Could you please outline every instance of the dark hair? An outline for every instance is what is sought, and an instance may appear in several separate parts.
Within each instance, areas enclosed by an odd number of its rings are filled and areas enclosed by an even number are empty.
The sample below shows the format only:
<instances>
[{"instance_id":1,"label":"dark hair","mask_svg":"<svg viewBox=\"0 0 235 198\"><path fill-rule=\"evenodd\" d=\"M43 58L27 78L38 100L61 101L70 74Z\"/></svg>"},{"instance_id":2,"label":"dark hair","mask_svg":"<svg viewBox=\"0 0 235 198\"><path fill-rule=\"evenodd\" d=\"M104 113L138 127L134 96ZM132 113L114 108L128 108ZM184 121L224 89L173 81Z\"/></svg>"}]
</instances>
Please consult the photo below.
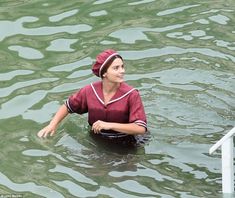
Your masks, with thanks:
<instances>
[{"instance_id":1,"label":"dark hair","mask_svg":"<svg viewBox=\"0 0 235 198\"><path fill-rule=\"evenodd\" d=\"M111 57L103 67L100 74L101 74L100 77L103 78L103 74L107 72L107 70L112 63L116 58L119 58L123 60L123 59L120 55L116 55L112 57Z\"/></svg>"}]
</instances>

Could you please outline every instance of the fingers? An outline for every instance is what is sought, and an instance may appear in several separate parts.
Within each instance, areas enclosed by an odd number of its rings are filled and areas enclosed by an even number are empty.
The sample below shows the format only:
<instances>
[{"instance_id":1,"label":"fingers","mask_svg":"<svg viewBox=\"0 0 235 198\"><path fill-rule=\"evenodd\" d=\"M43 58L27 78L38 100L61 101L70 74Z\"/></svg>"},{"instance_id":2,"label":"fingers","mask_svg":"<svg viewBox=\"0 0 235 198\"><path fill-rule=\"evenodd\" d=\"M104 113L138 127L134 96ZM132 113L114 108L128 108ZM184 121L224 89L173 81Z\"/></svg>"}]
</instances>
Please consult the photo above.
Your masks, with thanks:
<instances>
[{"instance_id":1,"label":"fingers","mask_svg":"<svg viewBox=\"0 0 235 198\"><path fill-rule=\"evenodd\" d=\"M93 132L97 134L98 132L99 134L102 129L101 122L100 121L96 121L92 126L92 130L95 131Z\"/></svg>"},{"instance_id":2,"label":"fingers","mask_svg":"<svg viewBox=\"0 0 235 198\"><path fill-rule=\"evenodd\" d=\"M37 135L39 136L37 137L43 138L47 136L48 132L44 131L46 130L43 130L39 131Z\"/></svg>"},{"instance_id":3,"label":"fingers","mask_svg":"<svg viewBox=\"0 0 235 198\"><path fill-rule=\"evenodd\" d=\"M99 133L101 129L97 126L92 126L92 128L93 132L97 134L98 133Z\"/></svg>"},{"instance_id":4,"label":"fingers","mask_svg":"<svg viewBox=\"0 0 235 198\"><path fill-rule=\"evenodd\" d=\"M41 129L37 134L37 136L41 138L42 136L43 138L44 133L43 129L42 131Z\"/></svg>"},{"instance_id":5,"label":"fingers","mask_svg":"<svg viewBox=\"0 0 235 198\"><path fill-rule=\"evenodd\" d=\"M52 130L50 134L50 136L53 136L55 134L55 130Z\"/></svg>"},{"instance_id":6,"label":"fingers","mask_svg":"<svg viewBox=\"0 0 235 198\"><path fill-rule=\"evenodd\" d=\"M92 125L92 129L94 132L95 133L100 133L102 129L103 130L110 130L110 123L99 120L97 121Z\"/></svg>"},{"instance_id":7,"label":"fingers","mask_svg":"<svg viewBox=\"0 0 235 198\"><path fill-rule=\"evenodd\" d=\"M50 133L50 137L51 136L55 134L55 130L50 129L47 127L44 128L37 133L37 136L41 138L46 138Z\"/></svg>"}]
</instances>

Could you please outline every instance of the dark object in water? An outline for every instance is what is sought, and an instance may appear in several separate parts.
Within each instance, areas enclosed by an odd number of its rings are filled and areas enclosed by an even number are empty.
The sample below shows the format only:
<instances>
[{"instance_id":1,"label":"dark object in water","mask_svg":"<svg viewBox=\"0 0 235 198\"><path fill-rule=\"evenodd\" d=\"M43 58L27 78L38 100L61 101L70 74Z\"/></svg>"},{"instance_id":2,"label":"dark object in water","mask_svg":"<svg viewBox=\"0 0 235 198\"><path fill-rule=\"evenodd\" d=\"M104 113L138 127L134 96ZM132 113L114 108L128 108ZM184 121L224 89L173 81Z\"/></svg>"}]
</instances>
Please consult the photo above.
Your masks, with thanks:
<instances>
[{"instance_id":1,"label":"dark object in water","mask_svg":"<svg viewBox=\"0 0 235 198\"><path fill-rule=\"evenodd\" d=\"M108 132L103 132L99 134L96 134L91 131L90 134L92 138L96 143L98 146L104 148L105 150L109 150L114 152L123 153L132 153L137 151L137 147L143 146L149 139L149 133L147 133L144 135L128 135L120 133L119 132L117 136L113 135L115 133L110 133L107 136Z\"/></svg>"}]
</instances>

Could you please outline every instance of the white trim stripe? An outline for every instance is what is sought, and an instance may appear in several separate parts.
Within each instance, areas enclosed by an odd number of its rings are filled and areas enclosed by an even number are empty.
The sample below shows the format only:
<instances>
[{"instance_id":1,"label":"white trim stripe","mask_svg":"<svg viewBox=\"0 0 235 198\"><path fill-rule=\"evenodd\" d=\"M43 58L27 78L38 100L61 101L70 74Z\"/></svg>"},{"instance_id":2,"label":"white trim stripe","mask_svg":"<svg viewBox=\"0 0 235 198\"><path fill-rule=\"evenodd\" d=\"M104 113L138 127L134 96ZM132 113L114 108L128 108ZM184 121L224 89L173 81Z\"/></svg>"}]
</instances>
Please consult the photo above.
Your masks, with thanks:
<instances>
[{"instance_id":1,"label":"white trim stripe","mask_svg":"<svg viewBox=\"0 0 235 198\"><path fill-rule=\"evenodd\" d=\"M129 94L136 89L134 88L132 89L120 97L115 99L108 102L107 104L110 104L119 100L120 100Z\"/></svg>"},{"instance_id":2,"label":"white trim stripe","mask_svg":"<svg viewBox=\"0 0 235 198\"><path fill-rule=\"evenodd\" d=\"M105 104L99 96L96 91L92 83L91 82L91 86L96 96L100 102L104 105Z\"/></svg>"},{"instance_id":3,"label":"white trim stripe","mask_svg":"<svg viewBox=\"0 0 235 198\"><path fill-rule=\"evenodd\" d=\"M134 88L133 88L126 93L120 97L115 99L108 102L107 105L117 101L120 100L125 97L133 91L136 89ZM105 105L104 101L100 98L94 87L92 83L91 82L91 86L98 100L104 105Z\"/></svg>"},{"instance_id":4,"label":"white trim stripe","mask_svg":"<svg viewBox=\"0 0 235 198\"><path fill-rule=\"evenodd\" d=\"M70 112L74 113L74 112L71 107L70 108L69 101L67 99L66 102L65 101L67 108L68 108Z\"/></svg>"},{"instance_id":5,"label":"white trim stripe","mask_svg":"<svg viewBox=\"0 0 235 198\"><path fill-rule=\"evenodd\" d=\"M144 124L136 122L133 122L136 124L140 126L142 126L146 128L148 127Z\"/></svg>"},{"instance_id":6,"label":"white trim stripe","mask_svg":"<svg viewBox=\"0 0 235 198\"><path fill-rule=\"evenodd\" d=\"M125 137L128 135L120 132L114 133L110 133L100 132L101 135L108 138L114 138Z\"/></svg>"},{"instance_id":7,"label":"white trim stripe","mask_svg":"<svg viewBox=\"0 0 235 198\"><path fill-rule=\"evenodd\" d=\"M141 120L137 120L133 123L137 123L136 124L144 127L147 128L147 126L146 122L145 122Z\"/></svg>"},{"instance_id":8,"label":"white trim stripe","mask_svg":"<svg viewBox=\"0 0 235 198\"><path fill-rule=\"evenodd\" d=\"M134 122L139 122L145 124L147 123L141 120L137 120Z\"/></svg>"},{"instance_id":9,"label":"white trim stripe","mask_svg":"<svg viewBox=\"0 0 235 198\"><path fill-rule=\"evenodd\" d=\"M99 69L99 77L101 77L101 72L104 66L107 62L107 61L113 57L114 56L118 55L118 53L114 53L112 54L108 57L107 58L102 64Z\"/></svg>"}]
</instances>

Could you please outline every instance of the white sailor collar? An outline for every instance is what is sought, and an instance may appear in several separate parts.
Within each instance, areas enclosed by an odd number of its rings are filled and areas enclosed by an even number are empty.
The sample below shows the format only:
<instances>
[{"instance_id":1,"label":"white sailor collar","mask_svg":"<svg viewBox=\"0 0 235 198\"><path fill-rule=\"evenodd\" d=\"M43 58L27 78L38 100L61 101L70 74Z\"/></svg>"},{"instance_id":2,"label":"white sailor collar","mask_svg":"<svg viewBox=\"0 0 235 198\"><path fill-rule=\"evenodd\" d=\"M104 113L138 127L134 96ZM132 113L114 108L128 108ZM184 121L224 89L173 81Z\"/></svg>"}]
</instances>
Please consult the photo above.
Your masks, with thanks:
<instances>
[{"instance_id":1,"label":"white sailor collar","mask_svg":"<svg viewBox=\"0 0 235 198\"><path fill-rule=\"evenodd\" d=\"M136 89L130 86L126 83L125 84L124 82L120 84L120 86L115 94L111 99L106 105L113 103L122 99L129 95L129 94L135 90ZM92 89L97 99L105 106L104 99L102 88L102 81L97 81L99 82L91 83L91 85Z\"/></svg>"}]
</instances>

